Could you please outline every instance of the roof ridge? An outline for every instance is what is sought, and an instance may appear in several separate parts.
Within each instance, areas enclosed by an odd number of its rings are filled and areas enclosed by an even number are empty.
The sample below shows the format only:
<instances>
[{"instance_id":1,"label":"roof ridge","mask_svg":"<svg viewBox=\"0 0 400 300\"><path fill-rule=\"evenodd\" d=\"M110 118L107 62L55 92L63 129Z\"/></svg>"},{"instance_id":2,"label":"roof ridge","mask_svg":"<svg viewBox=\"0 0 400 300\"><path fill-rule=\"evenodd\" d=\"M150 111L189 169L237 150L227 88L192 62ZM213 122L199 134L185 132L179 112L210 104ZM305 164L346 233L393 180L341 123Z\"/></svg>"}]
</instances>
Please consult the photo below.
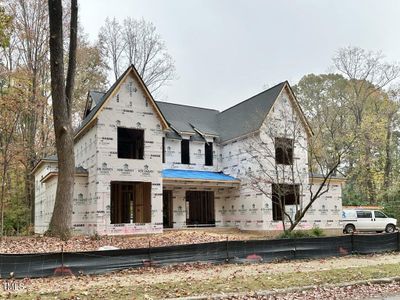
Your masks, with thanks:
<instances>
[{"instance_id":1,"label":"roof ridge","mask_svg":"<svg viewBox=\"0 0 400 300\"><path fill-rule=\"evenodd\" d=\"M216 109L202 107L190 105L174 103L165 101L160 101L158 100L154 102L159 103L164 104L162 103L168 104L180 106L183 106L195 108L206 110L210 110L215 111L219 113L220 111Z\"/></svg>"},{"instance_id":2,"label":"roof ridge","mask_svg":"<svg viewBox=\"0 0 400 300\"><path fill-rule=\"evenodd\" d=\"M258 96L275 88L282 84L288 83L287 82L286 80L275 85L274 86L254 95L249 98L238 103L220 112L220 114L221 114L231 109L236 107L241 104L250 100Z\"/></svg>"}]
</instances>

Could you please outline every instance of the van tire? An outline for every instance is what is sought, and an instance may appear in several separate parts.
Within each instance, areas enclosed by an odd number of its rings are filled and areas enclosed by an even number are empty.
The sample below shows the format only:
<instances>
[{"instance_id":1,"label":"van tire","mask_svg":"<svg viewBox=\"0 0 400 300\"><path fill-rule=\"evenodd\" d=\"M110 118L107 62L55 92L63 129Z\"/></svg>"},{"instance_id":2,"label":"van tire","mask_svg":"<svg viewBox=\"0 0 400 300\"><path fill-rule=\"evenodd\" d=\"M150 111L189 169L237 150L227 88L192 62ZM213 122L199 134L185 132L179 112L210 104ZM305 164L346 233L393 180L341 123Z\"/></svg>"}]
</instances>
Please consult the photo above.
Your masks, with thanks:
<instances>
[{"instance_id":1,"label":"van tire","mask_svg":"<svg viewBox=\"0 0 400 300\"><path fill-rule=\"evenodd\" d=\"M350 234L354 233L355 231L355 226L351 224L347 224L345 227L345 233Z\"/></svg>"},{"instance_id":2,"label":"van tire","mask_svg":"<svg viewBox=\"0 0 400 300\"><path fill-rule=\"evenodd\" d=\"M395 232L396 228L395 225L391 224L388 224L386 227L385 232L387 233L391 233Z\"/></svg>"}]
</instances>

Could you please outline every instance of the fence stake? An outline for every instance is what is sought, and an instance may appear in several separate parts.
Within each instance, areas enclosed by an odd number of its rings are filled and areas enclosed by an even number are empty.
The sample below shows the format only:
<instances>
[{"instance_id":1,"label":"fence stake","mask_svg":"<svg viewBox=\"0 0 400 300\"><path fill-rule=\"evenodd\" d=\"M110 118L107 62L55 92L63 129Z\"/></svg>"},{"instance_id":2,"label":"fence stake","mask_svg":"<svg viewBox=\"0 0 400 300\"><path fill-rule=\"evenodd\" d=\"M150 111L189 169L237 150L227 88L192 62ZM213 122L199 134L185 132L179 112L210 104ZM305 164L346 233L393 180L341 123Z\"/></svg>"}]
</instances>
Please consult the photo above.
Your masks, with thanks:
<instances>
[{"instance_id":1,"label":"fence stake","mask_svg":"<svg viewBox=\"0 0 400 300\"><path fill-rule=\"evenodd\" d=\"M400 249L400 231L397 231L397 250L399 253Z\"/></svg>"},{"instance_id":2,"label":"fence stake","mask_svg":"<svg viewBox=\"0 0 400 300\"><path fill-rule=\"evenodd\" d=\"M63 256L64 252L64 246L62 243L61 248L61 269L63 273L64 267L64 260Z\"/></svg>"},{"instance_id":3,"label":"fence stake","mask_svg":"<svg viewBox=\"0 0 400 300\"><path fill-rule=\"evenodd\" d=\"M149 238L148 247L148 251L149 249L148 253L149 261L149 265L150 267L152 263L151 262L151 242Z\"/></svg>"},{"instance_id":4,"label":"fence stake","mask_svg":"<svg viewBox=\"0 0 400 300\"><path fill-rule=\"evenodd\" d=\"M228 244L229 240L228 239L228 235L226 238L226 261L229 262L229 253Z\"/></svg>"},{"instance_id":5,"label":"fence stake","mask_svg":"<svg viewBox=\"0 0 400 300\"><path fill-rule=\"evenodd\" d=\"M355 253L354 252L354 234L352 231L351 236L351 254Z\"/></svg>"},{"instance_id":6,"label":"fence stake","mask_svg":"<svg viewBox=\"0 0 400 300\"><path fill-rule=\"evenodd\" d=\"M293 241L294 245L294 249L293 254L295 260L296 258L296 250L297 252L296 241L298 239L294 238Z\"/></svg>"}]
</instances>

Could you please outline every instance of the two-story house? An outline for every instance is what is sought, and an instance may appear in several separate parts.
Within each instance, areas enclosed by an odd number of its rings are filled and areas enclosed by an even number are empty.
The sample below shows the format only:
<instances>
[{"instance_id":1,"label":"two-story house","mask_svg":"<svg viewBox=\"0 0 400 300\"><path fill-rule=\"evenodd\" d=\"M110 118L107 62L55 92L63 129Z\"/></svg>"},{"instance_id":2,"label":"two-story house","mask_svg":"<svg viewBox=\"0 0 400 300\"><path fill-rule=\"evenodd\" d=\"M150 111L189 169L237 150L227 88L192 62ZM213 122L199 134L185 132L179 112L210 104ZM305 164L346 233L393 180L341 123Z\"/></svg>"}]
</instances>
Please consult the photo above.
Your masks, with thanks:
<instances>
[{"instance_id":1,"label":"two-story house","mask_svg":"<svg viewBox=\"0 0 400 300\"><path fill-rule=\"evenodd\" d=\"M312 132L288 83L283 82L221 112L212 109L155 101L135 69L131 65L107 92L89 92L83 120L75 135L75 155L76 167L73 212L73 225L75 232L89 234L126 234L160 232L165 228L179 228L193 226L237 227L246 230L272 230L281 228L281 221L284 215L274 199L278 187L284 185L294 191L284 197L285 212L290 213L295 205L304 205L308 200L308 185L317 184L319 177L314 177L311 181L308 175L307 141ZM35 177L35 232L42 233L46 231L53 211L58 173L56 155L41 159L33 170ZM332 179L328 191L311 207L300 227L338 228L341 206L341 190L342 180ZM261 167L267 173L263 174L260 169L260 163L253 151L268 147L273 150L261 155L271 167ZM295 169L295 178L277 177L286 168ZM265 193L256 188L251 175L256 173L264 188ZM288 136L288 129L296 125L296 137Z\"/></svg>"}]
</instances>

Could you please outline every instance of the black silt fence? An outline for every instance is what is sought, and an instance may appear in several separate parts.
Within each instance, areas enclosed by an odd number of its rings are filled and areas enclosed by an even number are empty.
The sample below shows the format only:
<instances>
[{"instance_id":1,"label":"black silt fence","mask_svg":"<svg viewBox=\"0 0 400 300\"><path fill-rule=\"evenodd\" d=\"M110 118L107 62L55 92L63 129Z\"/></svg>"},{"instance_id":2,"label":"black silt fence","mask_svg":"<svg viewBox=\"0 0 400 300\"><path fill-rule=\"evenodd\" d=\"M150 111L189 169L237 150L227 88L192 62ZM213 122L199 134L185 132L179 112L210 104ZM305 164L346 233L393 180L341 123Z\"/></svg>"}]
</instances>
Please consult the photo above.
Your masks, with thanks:
<instances>
[{"instance_id":1,"label":"black silt fence","mask_svg":"<svg viewBox=\"0 0 400 300\"><path fill-rule=\"evenodd\" d=\"M98 274L130 268L136 268L146 266L157 266L199 262L213 263L267 262L285 260L332 257L349 255L353 253L366 254L400 250L400 232L389 234L367 235L353 235L332 237L290 239L266 240L226 241L198 244L148 248L99 251L46 253L40 254L0 254L0 272L1 278L8 278L12 275L16 278L24 278L47 277L62 274Z\"/></svg>"}]
</instances>

